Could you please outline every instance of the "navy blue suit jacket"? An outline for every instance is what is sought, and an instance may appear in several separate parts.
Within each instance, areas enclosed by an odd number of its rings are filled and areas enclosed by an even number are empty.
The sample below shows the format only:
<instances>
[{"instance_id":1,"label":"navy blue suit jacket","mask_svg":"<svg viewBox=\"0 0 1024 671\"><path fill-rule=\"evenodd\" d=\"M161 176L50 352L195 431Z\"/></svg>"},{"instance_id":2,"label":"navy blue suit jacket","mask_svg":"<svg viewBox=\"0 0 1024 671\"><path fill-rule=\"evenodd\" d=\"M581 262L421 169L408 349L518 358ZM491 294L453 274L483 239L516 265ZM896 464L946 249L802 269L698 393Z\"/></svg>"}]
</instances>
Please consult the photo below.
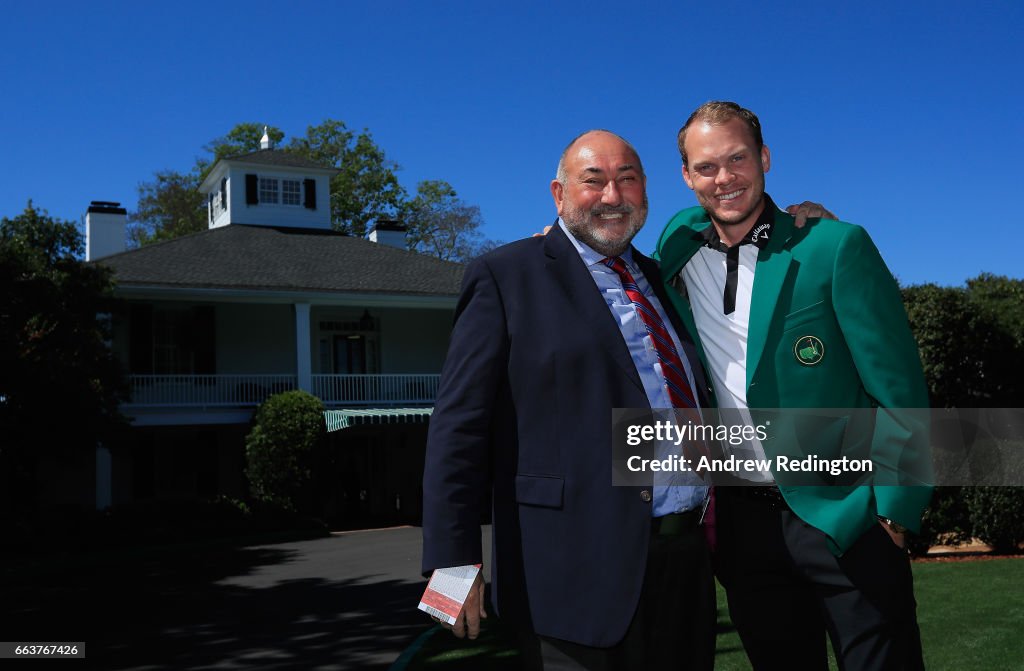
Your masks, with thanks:
<instances>
[{"instance_id":1,"label":"navy blue suit jacket","mask_svg":"<svg viewBox=\"0 0 1024 671\"><path fill-rule=\"evenodd\" d=\"M642 487L612 487L611 408L649 408L649 401L619 329L582 259L557 225L547 236L514 242L476 260L467 266L453 332L429 429L424 479L423 570L481 562L480 518L490 494L493 507L492 589L498 615L545 635L593 646L612 646L623 637L639 600L650 534L651 504ZM672 310L658 277L656 263L632 251L667 312ZM699 396L705 396L706 382L685 329L675 324L697 378Z\"/></svg>"}]
</instances>

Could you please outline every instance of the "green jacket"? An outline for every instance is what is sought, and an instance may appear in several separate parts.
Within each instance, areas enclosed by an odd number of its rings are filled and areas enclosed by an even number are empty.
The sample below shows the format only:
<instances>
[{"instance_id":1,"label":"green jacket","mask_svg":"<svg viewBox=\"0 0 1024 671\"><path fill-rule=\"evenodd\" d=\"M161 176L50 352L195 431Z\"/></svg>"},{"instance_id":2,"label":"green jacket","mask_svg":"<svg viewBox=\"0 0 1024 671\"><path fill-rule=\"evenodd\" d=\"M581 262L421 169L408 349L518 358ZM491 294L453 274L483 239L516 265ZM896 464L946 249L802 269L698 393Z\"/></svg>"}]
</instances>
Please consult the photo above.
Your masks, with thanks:
<instances>
[{"instance_id":1,"label":"green jacket","mask_svg":"<svg viewBox=\"0 0 1024 671\"><path fill-rule=\"evenodd\" d=\"M869 457L876 466L867 486L787 486L785 477L775 476L789 505L802 519L827 534L837 555L844 552L883 515L917 532L922 512L930 497L930 456L928 441L927 391L916 344L910 331L898 286L866 232L861 227L832 220L810 220L802 230L795 227L793 217L776 209L771 241L759 252L751 302L747 349L747 405L752 409L816 408L840 409L877 408L893 410L856 414L859 426L819 432L814 448L822 459ZM711 225L703 207L684 209L671 219L658 241L656 253L669 296L707 365L679 271L704 243L698 232ZM763 442L768 459L787 452L785 441L770 440ZM865 426L864 418L874 414L874 422Z\"/></svg>"}]
</instances>

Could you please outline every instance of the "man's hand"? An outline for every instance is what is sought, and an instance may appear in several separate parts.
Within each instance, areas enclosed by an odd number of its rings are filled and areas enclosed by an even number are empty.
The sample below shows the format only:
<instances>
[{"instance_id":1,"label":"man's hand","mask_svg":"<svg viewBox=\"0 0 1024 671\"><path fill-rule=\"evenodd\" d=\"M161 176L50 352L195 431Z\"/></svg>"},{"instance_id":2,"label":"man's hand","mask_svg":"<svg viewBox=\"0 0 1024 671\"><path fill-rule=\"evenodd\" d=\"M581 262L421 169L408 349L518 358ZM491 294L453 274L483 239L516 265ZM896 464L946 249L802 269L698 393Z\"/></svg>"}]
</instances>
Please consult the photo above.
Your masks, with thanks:
<instances>
[{"instance_id":1,"label":"man's hand","mask_svg":"<svg viewBox=\"0 0 1024 671\"><path fill-rule=\"evenodd\" d=\"M530 237L541 237L545 236L549 233L553 226L549 225L543 228L543 232L541 233L535 233Z\"/></svg>"},{"instance_id":2,"label":"man's hand","mask_svg":"<svg viewBox=\"0 0 1024 671\"><path fill-rule=\"evenodd\" d=\"M906 549L906 531L898 531L891 525L882 519L879 519L879 523L888 534L894 543L901 549Z\"/></svg>"},{"instance_id":3,"label":"man's hand","mask_svg":"<svg viewBox=\"0 0 1024 671\"><path fill-rule=\"evenodd\" d=\"M461 639L467 637L472 640L476 639L479 635L481 618L487 618L484 602L484 583L481 570L477 574L474 583L470 589L462 609L457 616L454 625L441 624L450 630L456 637Z\"/></svg>"},{"instance_id":4,"label":"man's hand","mask_svg":"<svg viewBox=\"0 0 1024 671\"><path fill-rule=\"evenodd\" d=\"M826 209L823 205L809 201L805 201L798 205L791 205L785 208L786 212L795 217L795 226L802 229L809 217L820 218L837 219L836 215Z\"/></svg>"}]
</instances>

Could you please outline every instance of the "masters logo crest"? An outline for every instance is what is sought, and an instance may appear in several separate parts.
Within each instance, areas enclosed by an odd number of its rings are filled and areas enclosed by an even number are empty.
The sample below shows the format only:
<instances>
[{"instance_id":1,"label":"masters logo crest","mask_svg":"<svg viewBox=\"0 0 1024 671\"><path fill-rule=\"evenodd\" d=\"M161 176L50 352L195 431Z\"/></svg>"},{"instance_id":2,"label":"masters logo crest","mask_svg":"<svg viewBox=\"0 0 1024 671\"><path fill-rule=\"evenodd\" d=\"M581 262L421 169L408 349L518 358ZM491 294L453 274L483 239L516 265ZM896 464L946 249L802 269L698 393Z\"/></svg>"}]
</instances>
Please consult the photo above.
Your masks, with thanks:
<instances>
[{"instance_id":1,"label":"masters logo crest","mask_svg":"<svg viewBox=\"0 0 1024 671\"><path fill-rule=\"evenodd\" d=\"M824 356L824 346L822 342L818 337L811 335L806 335L797 339L794 345L794 354L798 362L808 366L815 365L821 362Z\"/></svg>"}]
</instances>

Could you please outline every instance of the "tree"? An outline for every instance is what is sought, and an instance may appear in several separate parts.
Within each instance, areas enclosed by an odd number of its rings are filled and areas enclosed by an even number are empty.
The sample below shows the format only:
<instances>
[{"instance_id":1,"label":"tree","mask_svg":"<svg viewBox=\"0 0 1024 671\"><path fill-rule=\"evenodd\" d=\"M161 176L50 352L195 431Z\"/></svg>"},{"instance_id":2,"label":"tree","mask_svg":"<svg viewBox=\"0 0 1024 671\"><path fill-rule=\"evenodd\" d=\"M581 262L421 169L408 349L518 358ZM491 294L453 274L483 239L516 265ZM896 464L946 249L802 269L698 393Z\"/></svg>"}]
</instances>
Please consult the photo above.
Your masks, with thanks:
<instances>
[{"instance_id":1,"label":"tree","mask_svg":"<svg viewBox=\"0 0 1024 671\"><path fill-rule=\"evenodd\" d=\"M168 170L155 173L153 181L141 183L138 188L139 199L137 209L129 214L128 236L130 245L137 246L170 239L205 230L208 224L205 199L198 189L201 183L201 173L198 168L186 174Z\"/></svg>"},{"instance_id":2,"label":"tree","mask_svg":"<svg viewBox=\"0 0 1024 671\"><path fill-rule=\"evenodd\" d=\"M331 180L331 215L333 228L349 235L364 237L370 222L378 218L386 218L394 215L406 198L406 193L399 183L395 173L400 168L397 164L387 159L383 151L373 140L367 128L357 135L340 120L327 119L319 125L308 127L304 137L293 138L286 149L315 162L336 168L340 172Z\"/></svg>"},{"instance_id":3,"label":"tree","mask_svg":"<svg viewBox=\"0 0 1024 671\"><path fill-rule=\"evenodd\" d=\"M1003 371L1006 355L1015 349L1012 341L989 311L978 309L964 289L926 284L903 288L903 296L913 334L917 342L929 390L930 402L933 407L986 407L1004 396L1006 383Z\"/></svg>"},{"instance_id":4,"label":"tree","mask_svg":"<svg viewBox=\"0 0 1024 671\"><path fill-rule=\"evenodd\" d=\"M978 277L967 280L967 292L971 301L980 308L990 310L1005 331L1013 337L1018 347L1024 347L1024 279L1014 279L1003 276L998 276L988 273L982 273Z\"/></svg>"},{"instance_id":5,"label":"tree","mask_svg":"<svg viewBox=\"0 0 1024 671\"><path fill-rule=\"evenodd\" d=\"M931 284L904 287L903 296L912 330L917 340L933 407L1019 407L1024 344L1024 282L985 274L967 282L967 288L941 287ZM911 541L912 552L922 555L936 540L954 545L977 536L1002 551L1012 550L1024 536L1023 487L973 487L945 486L937 488L923 520L921 536Z\"/></svg>"},{"instance_id":6,"label":"tree","mask_svg":"<svg viewBox=\"0 0 1024 671\"><path fill-rule=\"evenodd\" d=\"M125 423L117 409L126 396L125 377L108 347L109 329L105 315L114 309L110 272L103 267L81 261L84 243L74 223L53 219L30 203L21 215L0 220L0 437L0 493L4 511L33 509L38 491L37 469L45 457L63 462L92 457L98 442L111 442Z\"/></svg>"},{"instance_id":7,"label":"tree","mask_svg":"<svg viewBox=\"0 0 1024 671\"><path fill-rule=\"evenodd\" d=\"M275 126L253 122L244 122L236 125L222 137L214 139L203 148L212 155L212 159L203 163L203 159L198 159L197 163L202 165L202 174L204 178L216 160L257 151L261 149L261 141L265 131L275 148L279 146L285 136L284 132Z\"/></svg>"},{"instance_id":8,"label":"tree","mask_svg":"<svg viewBox=\"0 0 1024 671\"><path fill-rule=\"evenodd\" d=\"M967 281L966 295L971 306L995 333L988 337L995 340L994 362L990 376L993 393L991 397L991 407L1020 407L1024 402L1024 280L984 273Z\"/></svg>"},{"instance_id":9,"label":"tree","mask_svg":"<svg viewBox=\"0 0 1024 671\"><path fill-rule=\"evenodd\" d=\"M458 197L454 188L447 182L439 180L429 180L418 183L416 197L404 203L399 212L399 217L408 228L407 239L410 249L446 260L465 262L495 247L500 243L486 239L479 230L483 223L478 206L467 204Z\"/></svg>"}]
</instances>

